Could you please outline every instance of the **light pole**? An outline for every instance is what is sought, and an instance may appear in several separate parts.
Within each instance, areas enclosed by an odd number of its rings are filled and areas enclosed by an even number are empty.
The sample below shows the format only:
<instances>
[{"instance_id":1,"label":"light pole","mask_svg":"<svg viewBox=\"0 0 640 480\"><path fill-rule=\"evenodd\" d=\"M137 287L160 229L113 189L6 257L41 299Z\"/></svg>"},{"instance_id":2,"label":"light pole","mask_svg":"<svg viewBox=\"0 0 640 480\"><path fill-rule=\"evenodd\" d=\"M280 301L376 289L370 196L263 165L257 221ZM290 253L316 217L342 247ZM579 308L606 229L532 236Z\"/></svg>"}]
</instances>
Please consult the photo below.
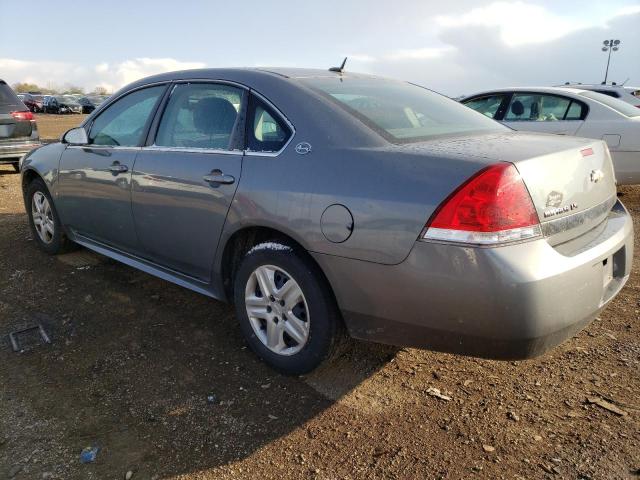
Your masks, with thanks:
<instances>
[{"instance_id":1,"label":"light pole","mask_svg":"<svg viewBox=\"0 0 640 480\"><path fill-rule=\"evenodd\" d=\"M609 66L610 65L611 53L614 51L618 51L620 47L621 41L617 39L613 39L609 40L604 40L602 49L603 53L608 51L608 57L605 75L604 84L606 85L607 81Z\"/></svg>"}]
</instances>

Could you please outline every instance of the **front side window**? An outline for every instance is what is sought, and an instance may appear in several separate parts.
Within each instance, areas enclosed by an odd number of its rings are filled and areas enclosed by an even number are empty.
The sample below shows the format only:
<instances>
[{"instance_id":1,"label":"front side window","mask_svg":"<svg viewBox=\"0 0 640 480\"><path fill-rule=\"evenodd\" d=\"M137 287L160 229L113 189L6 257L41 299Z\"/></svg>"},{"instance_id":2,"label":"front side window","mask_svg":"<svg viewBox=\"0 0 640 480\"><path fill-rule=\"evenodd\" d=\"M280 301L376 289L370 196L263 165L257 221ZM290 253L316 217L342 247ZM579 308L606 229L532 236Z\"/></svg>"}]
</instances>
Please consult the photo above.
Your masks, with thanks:
<instances>
[{"instance_id":1,"label":"front side window","mask_svg":"<svg viewBox=\"0 0 640 480\"><path fill-rule=\"evenodd\" d=\"M159 125L155 141L156 146L226 150L230 149L231 142L239 121L242 102L244 93L242 89L226 85L200 83L176 85L172 93Z\"/></svg>"},{"instance_id":2,"label":"front side window","mask_svg":"<svg viewBox=\"0 0 640 480\"><path fill-rule=\"evenodd\" d=\"M100 114L94 121L89 134L89 143L95 145L118 146L139 146L147 124L155 106L165 89L164 84L135 91L119 99Z\"/></svg>"},{"instance_id":3,"label":"front side window","mask_svg":"<svg viewBox=\"0 0 640 480\"><path fill-rule=\"evenodd\" d=\"M494 118L500 107L509 95L504 94L499 95L491 95L473 99L464 101L463 104L484 115L490 118Z\"/></svg>"},{"instance_id":4,"label":"front side window","mask_svg":"<svg viewBox=\"0 0 640 480\"><path fill-rule=\"evenodd\" d=\"M445 135L482 132L500 132L507 128L453 100L421 87L409 83L385 79L365 77L312 77L299 80L332 101L388 140L395 143L406 143L429 139L436 136Z\"/></svg>"},{"instance_id":5,"label":"front side window","mask_svg":"<svg viewBox=\"0 0 640 480\"><path fill-rule=\"evenodd\" d=\"M571 110L572 99L555 95L524 93L515 93L504 118L505 121L555 121L580 119L582 115L582 110L579 105ZM576 115L578 107L581 112Z\"/></svg>"},{"instance_id":6,"label":"front side window","mask_svg":"<svg viewBox=\"0 0 640 480\"><path fill-rule=\"evenodd\" d=\"M256 152L276 152L282 149L286 144L292 132L288 125L268 106L253 95L252 97L249 110L247 140L248 150Z\"/></svg>"}]
</instances>

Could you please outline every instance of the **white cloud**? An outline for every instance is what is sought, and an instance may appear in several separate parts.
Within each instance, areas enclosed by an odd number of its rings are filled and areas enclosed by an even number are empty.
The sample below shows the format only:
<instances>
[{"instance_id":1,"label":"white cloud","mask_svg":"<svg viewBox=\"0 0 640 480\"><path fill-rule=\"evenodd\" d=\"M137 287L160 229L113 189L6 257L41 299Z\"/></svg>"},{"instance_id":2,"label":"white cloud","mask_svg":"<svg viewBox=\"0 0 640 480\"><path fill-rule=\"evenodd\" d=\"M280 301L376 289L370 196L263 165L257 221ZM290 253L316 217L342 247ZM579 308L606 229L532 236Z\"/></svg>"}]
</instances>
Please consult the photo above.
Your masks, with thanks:
<instances>
[{"instance_id":1,"label":"white cloud","mask_svg":"<svg viewBox=\"0 0 640 480\"><path fill-rule=\"evenodd\" d=\"M9 58L0 58L0 69L4 80L11 84L18 82L24 82L35 83L43 87L55 87L60 88L70 85L77 85L89 90L101 86L113 91L131 82L150 75L169 71L200 68L206 67L203 62L184 62L171 58L140 58L125 60L119 63L111 64L104 62L89 67L67 62L43 61L26 61Z\"/></svg>"},{"instance_id":2,"label":"white cloud","mask_svg":"<svg viewBox=\"0 0 640 480\"><path fill-rule=\"evenodd\" d=\"M445 54L453 50L455 48L448 46L450 47L429 47L410 49L400 49L385 56L386 59L391 60L417 60L432 59L441 57Z\"/></svg>"},{"instance_id":3,"label":"white cloud","mask_svg":"<svg viewBox=\"0 0 640 480\"><path fill-rule=\"evenodd\" d=\"M436 17L435 23L442 28L483 27L495 28L500 32L500 37L505 44L512 46L547 42L561 37L587 26L581 22L564 18L553 14L543 7L518 1L514 2L497 1L482 7L475 8L461 15L441 15Z\"/></svg>"}]
</instances>

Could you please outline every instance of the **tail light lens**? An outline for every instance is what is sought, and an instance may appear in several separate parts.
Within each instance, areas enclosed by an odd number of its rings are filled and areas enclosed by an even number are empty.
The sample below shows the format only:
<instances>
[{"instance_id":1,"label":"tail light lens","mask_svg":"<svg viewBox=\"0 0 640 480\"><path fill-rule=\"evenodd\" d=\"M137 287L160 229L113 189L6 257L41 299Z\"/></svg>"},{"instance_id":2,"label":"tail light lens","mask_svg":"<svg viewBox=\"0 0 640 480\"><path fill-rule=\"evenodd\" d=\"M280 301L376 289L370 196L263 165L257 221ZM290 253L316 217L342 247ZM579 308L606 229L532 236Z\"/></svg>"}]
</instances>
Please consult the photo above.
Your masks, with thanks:
<instances>
[{"instance_id":1,"label":"tail light lens","mask_svg":"<svg viewBox=\"0 0 640 480\"><path fill-rule=\"evenodd\" d=\"M538 216L529 193L515 166L510 163L499 163L483 169L454 191L437 209L427 223L422 234L423 239L486 245L493 245L523 240L541 236L541 229Z\"/></svg>"},{"instance_id":2,"label":"tail light lens","mask_svg":"<svg viewBox=\"0 0 640 480\"><path fill-rule=\"evenodd\" d=\"M15 111L10 113L11 116L17 120L22 121L30 121L34 120L34 117L31 111Z\"/></svg>"}]
</instances>

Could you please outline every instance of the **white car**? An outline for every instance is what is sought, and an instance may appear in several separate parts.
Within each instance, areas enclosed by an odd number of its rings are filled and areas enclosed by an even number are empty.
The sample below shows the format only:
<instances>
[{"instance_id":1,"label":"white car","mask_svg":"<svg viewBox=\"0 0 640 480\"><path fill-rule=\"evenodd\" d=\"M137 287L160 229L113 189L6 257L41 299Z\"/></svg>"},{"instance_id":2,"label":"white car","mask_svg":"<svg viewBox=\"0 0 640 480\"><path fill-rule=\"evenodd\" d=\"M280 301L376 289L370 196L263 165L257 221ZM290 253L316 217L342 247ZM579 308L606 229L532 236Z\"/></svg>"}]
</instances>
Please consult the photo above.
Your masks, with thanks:
<instances>
[{"instance_id":1,"label":"white car","mask_svg":"<svg viewBox=\"0 0 640 480\"><path fill-rule=\"evenodd\" d=\"M461 101L465 105L516 130L532 131L599 139L606 141L612 156L618 184L633 184L640 183L640 109L610 96L582 89L559 87L539 87L529 88L519 87L487 91L464 97Z\"/></svg>"},{"instance_id":2,"label":"white car","mask_svg":"<svg viewBox=\"0 0 640 480\"><path fill-rule=\"evenodd\" d=\"M636 95L639 89L635 87L630 87L614 84L583 84L579 83L575 84L565 83L567 84L558 87L567 87L593 91L619 99L637 107L640 108L640 98Z\"/></svg>"}]
</instances>

